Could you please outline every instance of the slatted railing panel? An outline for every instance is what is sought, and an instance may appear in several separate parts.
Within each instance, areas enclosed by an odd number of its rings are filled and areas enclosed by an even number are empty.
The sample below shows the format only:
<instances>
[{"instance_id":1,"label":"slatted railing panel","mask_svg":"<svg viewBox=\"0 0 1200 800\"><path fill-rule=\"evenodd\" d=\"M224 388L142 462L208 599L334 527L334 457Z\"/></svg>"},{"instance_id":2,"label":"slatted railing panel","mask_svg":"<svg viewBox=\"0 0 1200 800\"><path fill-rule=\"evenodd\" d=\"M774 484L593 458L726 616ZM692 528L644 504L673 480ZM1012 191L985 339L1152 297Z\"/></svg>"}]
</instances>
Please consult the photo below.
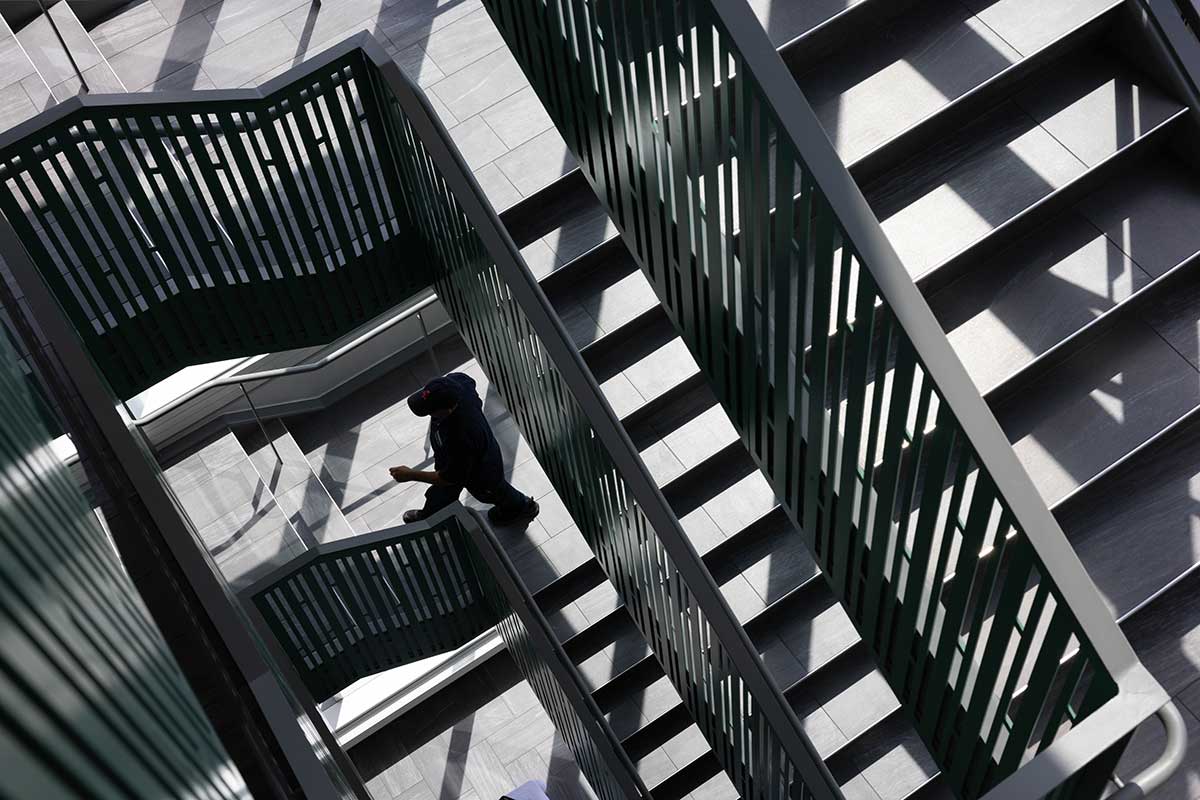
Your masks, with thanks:
<instances>
[{"instance_id":1,"label":"slatted railing panel","mask_svg":"<svg viewBox=\"0 0 1200 800\"><path fill-rule=\"evenodd\" d=\"M362 92L369 66L358 51L278 88L232 92L211 100L115 102L72 99L54 121L28 133L22 126L0 137L0 209L13 225L120 397L127 397L188 364L326 343L428 286L429 276L421 262L408 259L407 234L393 205L400 192L373 94Z\"/></svg>"},{"instance_id":2,"label":"slatted railing panel","mask_svg":"<svg viewBox=\"0 0 1200 800\"><path fill-rule=\"evenodd\" d=\"M649 797L649 791L592 696L585 682L565 651L495 535L479 517L463 510L464 522L471 531L476 570L483 594L491 600L500 617L497 627L509 654L575 757L576 762L600 800L632 800Z\"/></svg>"},{"instance_id":3,"label":"slatted railing panel","mask_svg":"<svg viewBox=\"0 0 1200 800\"><path fill-rule=\"evenodd\" d=\"M24 798L141 797L233 800L248 796L247 787L204 714L162 636L66 467L54 454L12 350L0 336L0 559L0 699L0 758L4 795Z\"/></svg>"},{"instance_id":4,"label":"slatted railing panel","mask_svg":"<svg viewBox=\"0 0 1200 800\"><path fill-rule=\"evenodd\" d=\"M733 1L485 0L486 6L737 428L792 519L802 530L823 571L955 790L964 798L978 797L1116 696L1117 684L1079 620L967 434L876 277L880 264L866 264L805 158L813 146L796 138L750 67L741 43L754 25L756 46L777 60L747 7ZM464 315L482 316L505 305L494 281L477 281ZM851 183L806 106L806 133L839 170L839 192ZM1085 794L1112 768L1112 752L1077 781ZM1038 536L1063 538L1043 507ZM930 318L922 337L942 336ZM740 23L738 39L728 31L729 18ZM907 281L898 261L886 265Z\"/></svg>"},{"instance_id":5,"label":"slatted railing panel","mask_svg":"<svg viewBox=\"0 0 1200 800\"><path fill-rule=\"evenodd\" d=\"M286 575L252 587L251 596L264 620L315 698L321 701L364 676L459 648L497 623L496 611L480 593L470 562L471 551L461 524L454 516L434 526L414 526L403 536L357 538L351 546L316 552L286 567Z\"/></svg>"},{"instance_id":6,"label":"slatted railing panel","mask_svg":"<svg viewBox=\"0 0 1200 800\"><path fill-rule=\"evenodd\" d=\"M522 675L527 680L600 800L631 800L650 796L634 767L495 536L479 516L456 503L424 521L378 531L318 547L302 559L283 565L247 591L279 648L317 698L327 697L365 676L457 648L495 625Z\"/></svg>"},{"instance_id":7,"label":"slatted railing panel","mask_svg":"<svg viewBox=\"0 0 1200 800\"><path fill-rule=\"evenodd\" d=\"M576 393L591 392L601 404L599 387L563 378L563 365L550 358L546 335L579 357L562 329L534 324L531 310L515 299L514 282L520 282L546 310L546 318L553 314L526 267L497 265L498 255L485 247L468 214L448 186L441 168L397 103L392 112L393 139L404 142L397 159L411 200L408 213L438 265L435 289L477 360L505 401L547 475L684 702L742 795L764 800L838 797L839 791L792 715L787 717L778 688L771 684L735 619L660 495L655 499L673 526L671 531L656 530L594 426L597 421L585 413ZM704 600L669 551L668 534L708 590ZM758 683L752 684L745 671L755 669ZM638 457L626 438L624 445L634 461ZM608 421L615 429L619 424L608 409ZM642 465L646 486L652 486Z\"/></svg>"}]
</instances>

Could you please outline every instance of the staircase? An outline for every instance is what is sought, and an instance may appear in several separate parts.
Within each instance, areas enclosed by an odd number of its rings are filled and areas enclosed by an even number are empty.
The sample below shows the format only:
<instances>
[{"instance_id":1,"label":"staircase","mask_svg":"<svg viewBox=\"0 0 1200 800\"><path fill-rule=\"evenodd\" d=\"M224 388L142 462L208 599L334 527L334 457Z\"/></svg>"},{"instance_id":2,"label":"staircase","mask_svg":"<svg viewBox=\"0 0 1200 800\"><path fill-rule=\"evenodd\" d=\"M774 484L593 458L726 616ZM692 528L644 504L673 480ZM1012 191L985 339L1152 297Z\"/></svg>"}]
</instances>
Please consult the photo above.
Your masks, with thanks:
<instances>
[{"instance_id":1,"label":"staircase","mask_svg":"<svg viewBox=\"0 0 1200 800\"><path fill-rule=\"evenodd\" d=\"M1184 705L1199 698L1194 654L1200 637L1198 552L1192 542L1200 427L1200 289L1192 263L1200 249L1200 186L1190 146L1196 123L1140 33L1133 4L1103 0L903 1L861 0L856 3L779 4L758 9L764 25L1016 450L1146 665ZM599 207L581 177L573 172L501 216L553 304L692 540L848 798L949 797L931 759L769 490L624 245L597 219ZM544 611L562 621L569 653L619 655L616 676L594 690L606 710L639 692L651 698L664 681L656 662L608 631L631 629L618 609L597 617L595 602L616 602L590 562L538 595ZM630 730L613 720L631 756L653 766L655 750L676 751L671 738L688 724L685 709L675 704ZM1120 772L1130 775L1156 758L1155 731L1142 731L1126 754ZM1186 768L1155 796L1195 798L1200 791ZM717 769L701 756L670 778L681 786ZM580 231L593 245L579 256Z\"/></svg>"}]
</instances>

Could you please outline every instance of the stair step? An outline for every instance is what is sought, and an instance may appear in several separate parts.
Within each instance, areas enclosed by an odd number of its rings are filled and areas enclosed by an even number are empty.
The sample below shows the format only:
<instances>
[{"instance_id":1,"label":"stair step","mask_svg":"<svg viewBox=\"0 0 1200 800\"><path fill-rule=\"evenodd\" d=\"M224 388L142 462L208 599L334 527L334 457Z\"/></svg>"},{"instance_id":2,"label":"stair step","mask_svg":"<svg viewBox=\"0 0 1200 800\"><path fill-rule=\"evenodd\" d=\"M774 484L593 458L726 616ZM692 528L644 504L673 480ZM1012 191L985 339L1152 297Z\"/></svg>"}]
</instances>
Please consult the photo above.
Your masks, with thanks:
<instances>
[{"instance_id":1,"label":"stair step","mask_svg":"<svg viewBox=\"0 0 1200 800\"><path fill-rule=\"evenodd\" d=\"M239 426L235 431L267 487L307 548L353 536L355 532L281 419L264 421L266 436L257 425Z\"/></svg>"},{"instance_id":2,"label":"stair step","mask_svg":"<svg viewBox=\"0 0 1200 800\"><path fill-rule=\"evenodd\" d=\"M865 193L906 268L916 278L943 264L1044 199L1074 182L1108 157L1179 112L1182 106L1162 94L1150 80L1128 65L1114 52L1091 50L1087 57L1091 70L1044 70L1035 75L1028 86L965 126L957 135L938 143L864 187ZM1118 103L1118 99L1135 93L1141 98L1134 112Z\"/></svg>"}]
</instances>

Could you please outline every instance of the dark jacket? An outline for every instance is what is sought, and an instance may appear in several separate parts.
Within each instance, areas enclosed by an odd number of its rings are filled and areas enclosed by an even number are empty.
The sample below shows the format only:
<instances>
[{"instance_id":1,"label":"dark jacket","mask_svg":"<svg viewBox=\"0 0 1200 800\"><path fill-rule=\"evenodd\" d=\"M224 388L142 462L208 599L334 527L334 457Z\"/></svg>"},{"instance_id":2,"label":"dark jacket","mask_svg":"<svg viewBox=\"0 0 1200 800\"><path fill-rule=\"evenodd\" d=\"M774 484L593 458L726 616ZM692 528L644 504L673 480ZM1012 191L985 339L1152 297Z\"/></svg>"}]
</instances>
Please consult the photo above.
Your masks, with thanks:
<instances>
[{"instance_id":1,"label":"dark jacket","mask_svg":"<svg viewBox=\"0 0 1200 800\"><path fill-rule=\"evenodd\" d=\"M504 479L502 456L497 441L483 412L483 406L473 379L463 373L449 373L444 377L453 383L457 396L457 406L451 414L443 419L431 419L430 436L435 458L435 469L444 480L469 489L490 489Z\"/></svg>"}]
</instances>

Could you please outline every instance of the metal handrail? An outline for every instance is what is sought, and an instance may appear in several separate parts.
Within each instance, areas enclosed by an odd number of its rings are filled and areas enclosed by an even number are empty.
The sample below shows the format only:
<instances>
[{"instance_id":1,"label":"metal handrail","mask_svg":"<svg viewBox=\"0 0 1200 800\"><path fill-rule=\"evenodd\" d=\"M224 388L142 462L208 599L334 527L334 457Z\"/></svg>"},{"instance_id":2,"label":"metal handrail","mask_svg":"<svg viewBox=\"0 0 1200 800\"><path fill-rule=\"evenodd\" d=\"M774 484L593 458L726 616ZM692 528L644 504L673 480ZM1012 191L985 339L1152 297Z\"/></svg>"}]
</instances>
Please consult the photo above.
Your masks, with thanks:
<instances>
[{"instance_id":1,"label":"metal handrail","mask_svg":"<svg viewBox=\"0 0 1200 800\"><path fill-rule=\"evenodd\" d=\"M455 502L425 519L319 545L259 578L242 592L254 610L253 619L276 650L303 674L307 666L294 648L288 649L287 630L300 622L283 620L290 613L308 613L308 635L320 634L316 620L325 614L336 614L337 623L364 626L367 639L374 634L393 644L413 638L398 628L387 630L391 611L375 605L373 587L415 604L407 612L419 612L422 600L409 595L402 581L413 580L414 586L423 585L414 575L429 565L410 564L397 571L391 549L416 542L415 550L422 551L422 541L433 535L449 536L446 551L425 548L427 558L445 560L442 568L469 581L461 601L474 622L497 627L518 668L575 754L585 775L605 800L649 798L650 793L577 669L564 650L490 525L477 511ZM282 609L270 599L291 581L321 566L341 576L340 568L356 571L355 577L346 581L333 580L345 596L327 598L305 590L303 608ZM437 611L447 622L441 623L461 638L463 625L450 620L455 610L438 603ZM371 664L380 668L378 651L390 645L359 641L370 654ZM331 659L352 659L357 656L352 647L333 647ZM514 616L526 635L520 638L506 621L508 613ZM531 642L535 664L527 663L522 641ZM355 614L361 610L384 616L381 620L364 620ZM485 618L473 607L482 604L492 616ZM557 700L565 699L573 715L568 715ZM324 598L332 603L331 610L320 606ZM545 683L546 669L556 686ZM321 575L317 581L327 583L330 577ZM468 565L456 560L466 554ZM590 741L579 742L580 732ZM436 605L426 596L423 604ZM429 586L442 586L435 579Z\"/></svg>"},{"instance_id":2,"label":"metal handrail","mask_svg":"<svg viewBox=\"0 0 1200 800\"><path fill-rule=\"evenodd\" d=\"M1160 708L1157 715L1165 727L1166 741L1164 752L1160 758L1127 782L1112 796L1110 800L1139 800L1148 796L1167 781L1171 776L1183 763L1187 748L1187 728L1182 714L1172 700Z\"/></svg>"},{"instance_id":3,"label":"metal handrail","mask_svg":"<svg viewBox=\"0 0 1200 800\"><path fill-rule=\"evenodd\" d=\"M803 729L795 710L788 704L652 476L546 296L525 263L516 244L488 202L486 196L424 93L413 84L368 34L360 34L344 43L360 47L374 60L436 165L450 193L456 198L520 308L603 446L692 598L693 606L682 611L685 617L709 624L714 640L708 648L709 657L722 650L736 674L719 679L739 678L766 730L745 737L728 730L704 731L706 735L738 735L740 744L714 743L714 751L735 783L759 780L757 797L774 797L778 791L789 795L797 786L772 784L783 773L800 782L813 798L840 798L839 786ZM669 677L702 680L655 648L655 654ZM717 690L676 685L686 705ZM730 765L729 761L745 754L738 748L748 747L767 761L763 763ZM630 576L617 574L600 559L619 595ZM758 734L773 733L781 753L754 750L765 747ZM635 615L635 622L653 649L656 640ZM651 618L650 625L662 628L669 620ZM671 576L643 577L665 584ZM777 775L764 778L763 769L776 769ZM778 758L786 758L791 766L779 764ZM734 710L720 709L720 716Z\"/></svg>"},{"instance_id":4,"label":"metal handrail","mask_svg":"<svg viewBox=\"0 0 1200 800\"><path fill-rule=\"evenodd\" d=\"M132 420L135 427L143 427L152 423L211 390L226 386L242 386L247 383L283 377L317 371L333 363L345 355L414 315L421 325L423 338L428 342L428 333L421 312L438 301L437 294L431 294L399 314L387 320L315 361L304 364L225 376L206 382L147 415ZM252 401L251 410L258 416Z\"/></svg>"},{"instance_id":5,"label":"metal handrail","mask_svg":"<svg viewBox=\"0 0 1200 800\"><path fill-rule=\"evenodd\" d=\"M1132 650L953 349L813 111L750 8L738 0L691 0L679 4L487 1L488 8L672 318L742 434L796 524L814 538L829 580L853 616L855 605L870 607L866 619L856 621L904 705L936 752L939 746L968 795L997 780L988 797L1040 797L1079 773L1089 786L1104 775L1129 732L1170 699ZM974 491L967 525L985 546L971 552L990 593L1003 551L1039 578L1039 591L1053 592L1058 639L1036 650L1041 680L1052 673L1063 628L1084 642L1097 677L1082 704L1071 706L1072 727L1058 736L1033 733L1031 710L1024 708L1021 736L1034 737L1040 751L1025 763L1014 732L1005 743L1002 774L981 766L994 752L1000 724L981 729L990 698L972 689L969 710L957 720L980 729L949 731L936 725L953 657L983 658L971 648L981 640L966 615L965 587L957 586L953 626L967 625L968 650L953 653L960 636L939 635L935 685L923 686L909 669L919 630L887 631L892 613L918 614L921 584L898 591L901 557L895 556L889 581L875 537L907 547L909 496L899 524L891 516L901 476L910 480L920 459L948 464L953 445L983 476ZM876 498L873 480L875 439L869 439L866 476L854 474L857 460L829 446L829 474L823 472L824 429L839 437L838 418L823 406L830 391L836 415L843 374L817 360L811 389L801 383L802 348L795 344L795 382L789 385L789 316L800 301L795 338L804 341L801 321L835 318L842 349L853 326L857 359L875 353L869 317L875 299L891 314L878 347L886 355L890 335L902 340L902 365L874 355L876 405L889 367L905 382L884 423L869 421L872 436L885 425L889 458L878 479L890 489ZM871 559L867 581L861 581L863 564L845 558L857 480L861 480L862 509L871 509L870 546L858 531L851 556ZM860 277L853 317L832 306L830 283L842 300L853 265ZM922 514L916 541L926 549L914 557L908 574L925 569L935 521ZM904 472L899 468L908 412L918 416ZM1007 619L1016 620L1017 580L1003 581ZM923 439L923 427L933 393L938 401L935 434ZM833 363L831 348L813 322L813 350ZM987 637L987 658L994 664L1003 656L1000 637ZM1000 513L994 549L988 535L992 499ZM958 753L947 748L966 732L981 739ZM771 213L777 207L795 215L797 235ZM861 409L866 379L855 373L857 398ZM955 705L963 694L965 668L958 671ZM840 444L855 454L864 442L849 438ZM807 464L788 459L806 445ZM810 257L813 296L804 294ZM919 366L922 412L914 399ZM754 152L789 154L773 161ZM976 619L988 609L982 604L970 612ZM804 187L792 197L793 178Z\"/></svg>"}]
</instances>

